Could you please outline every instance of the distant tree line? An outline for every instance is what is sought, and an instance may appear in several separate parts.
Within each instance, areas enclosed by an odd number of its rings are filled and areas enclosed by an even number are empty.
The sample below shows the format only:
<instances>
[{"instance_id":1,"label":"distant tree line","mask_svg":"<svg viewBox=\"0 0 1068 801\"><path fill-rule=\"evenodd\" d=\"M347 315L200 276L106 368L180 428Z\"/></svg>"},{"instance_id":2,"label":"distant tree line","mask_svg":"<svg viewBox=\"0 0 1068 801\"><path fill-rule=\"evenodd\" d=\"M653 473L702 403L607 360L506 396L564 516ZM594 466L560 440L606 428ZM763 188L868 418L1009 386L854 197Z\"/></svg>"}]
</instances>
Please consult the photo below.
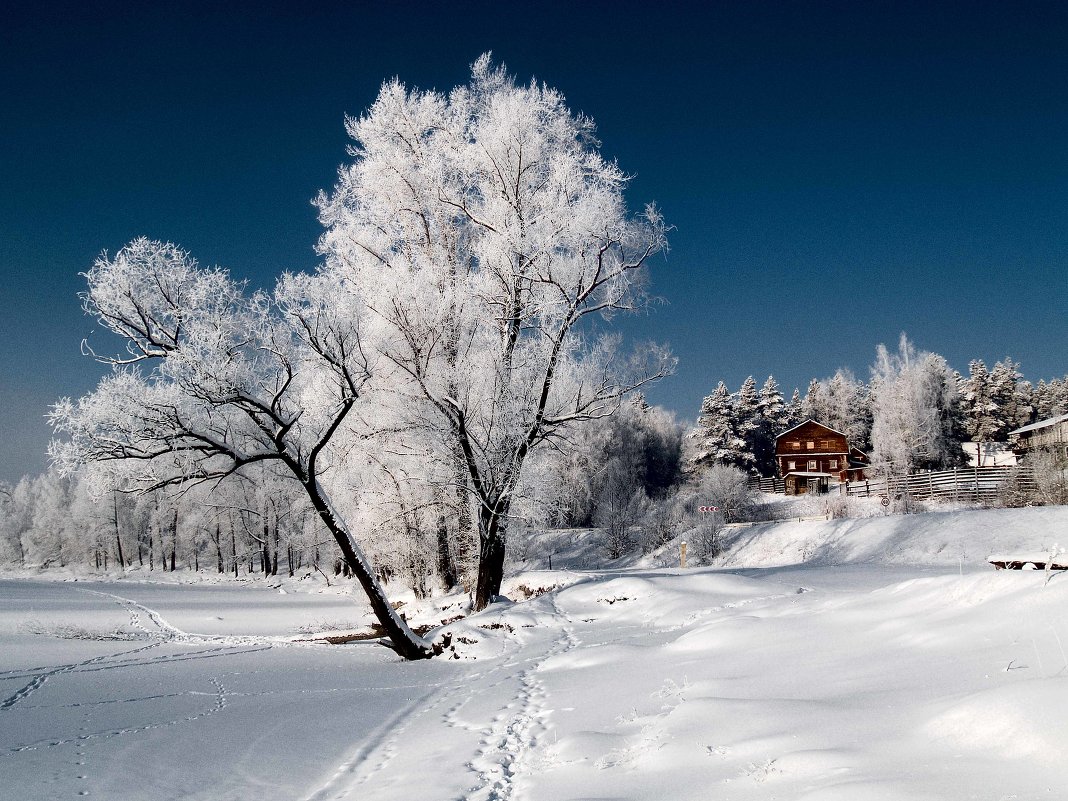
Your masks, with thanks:
<instances>
[{"instance_id":1,"label":"distant tree line","mask_svg":"<svg viewBox=\"0 0 1068 801\"><path fill-rule=\"evenodd\" d=\"M990 369L980 360L971 361L967 376L952 370L940 355L920 352L904 337L894 352L880 345L867 383L840 369L827 379L810 381L804 396L796 389L788 401L772 375L760 386L750 377L732 394L723 382L704 401L696 424L691 430L635 392L612 413L590 419L526 461L507 524L518 536L535 529L592 529L605 559L641 550L648 553L686 531L694 561L708 560L717 550L720 525L755 514L746 476L774 474L774 436L809 417L844 432L884 470L953 467L968 458L960 443L972 440L1003 442L1011 429L1068 411L1068 377L1030 384L1021 375L1019 364L1007 356ZM64 477L53 471L0 487L0 564L38 568L67 566L90 570L205 571L242 578L293 575L334 581L348 572L343 556L303 492L269 471L248 466L238 480L169 486L144 494L95 487L85 471ZM440 486L415 480L380 452L356 475L360 492L343 498L381 581L401 583L421 597L456 586L472 571L473 549L458 549L457 519L471 520L472 510L456 507ZM712 505L720 511L713 515L699 511Z\"/></svg>"},{"instance_id":2,"label":"distant tree line","mask_svg":"<svg viewBox=\"0 0 1068 801\"><path fill-rule=\"evenodd\" d=\"M775 475L774 440L778 434L809 418L847 434L850 444L870 454L876 469L898 473L958 466L968 461L961 444L968 442L1007 442L1009 432L1024 425L1068 412L1068 377L1033 383L1023 379L1019 363L1007 356L989 369L981 359L970 361L967 376L951 368L940 354L918 351L904 334L895 351L879 345L868 382L858 379L847 369L838 369L829 379L812 379L803 398L797 388L788 402L773 375L759 389L751 376L733 394L722 381L702 403L696 424L685 440L685 467L695 473L711 465L724 465L765 476Z\"/></svg>"}]
</instances>

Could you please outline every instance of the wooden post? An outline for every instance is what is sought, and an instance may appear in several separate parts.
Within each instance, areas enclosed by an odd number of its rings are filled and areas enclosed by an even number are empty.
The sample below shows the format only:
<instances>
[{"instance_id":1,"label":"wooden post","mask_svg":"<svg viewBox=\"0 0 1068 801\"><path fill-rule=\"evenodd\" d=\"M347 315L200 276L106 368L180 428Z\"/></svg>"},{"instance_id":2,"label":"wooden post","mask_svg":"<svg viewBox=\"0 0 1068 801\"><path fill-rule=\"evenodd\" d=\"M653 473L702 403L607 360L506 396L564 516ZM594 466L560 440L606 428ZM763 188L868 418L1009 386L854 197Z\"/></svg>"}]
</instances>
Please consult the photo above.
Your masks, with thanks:
<instances>
[{"instance_id":1,"label":"wooden post","mask_svg":"<svg viewBox=\"0 0 1068 801\"><path fill-rule=\"evenodd\" d=\"M686 568L686 557L687 545L684 540L680 545L680 568Z\"/></svg>"}]
</instances>

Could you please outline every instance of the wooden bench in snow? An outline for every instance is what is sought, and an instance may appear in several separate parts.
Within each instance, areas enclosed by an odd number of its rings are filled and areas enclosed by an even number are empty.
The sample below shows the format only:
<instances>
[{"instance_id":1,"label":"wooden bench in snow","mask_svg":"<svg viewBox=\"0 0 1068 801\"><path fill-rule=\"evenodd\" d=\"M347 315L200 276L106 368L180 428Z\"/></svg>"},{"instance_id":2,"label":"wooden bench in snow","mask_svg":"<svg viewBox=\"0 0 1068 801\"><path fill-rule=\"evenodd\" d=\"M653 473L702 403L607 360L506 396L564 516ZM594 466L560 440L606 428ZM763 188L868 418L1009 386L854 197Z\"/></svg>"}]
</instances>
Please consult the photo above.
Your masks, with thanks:
<instances>
[{"instance_id":1,"label":"wooden bench in snow","mask_svg":"<svg viewBox=\"0 0 1068 801\"><path fill-rule=\"evenodd\" d=\"M1003 569L1020 570L1029 565L1038 570L1046 570L1049 562L1048 570L1068 570L1068 553L1059 553L1053 556L1051 564L1051 552L1043 552L1023 553L1003 555L990 555L987 560L998 570Z\"/></svg>"}]
</instances>

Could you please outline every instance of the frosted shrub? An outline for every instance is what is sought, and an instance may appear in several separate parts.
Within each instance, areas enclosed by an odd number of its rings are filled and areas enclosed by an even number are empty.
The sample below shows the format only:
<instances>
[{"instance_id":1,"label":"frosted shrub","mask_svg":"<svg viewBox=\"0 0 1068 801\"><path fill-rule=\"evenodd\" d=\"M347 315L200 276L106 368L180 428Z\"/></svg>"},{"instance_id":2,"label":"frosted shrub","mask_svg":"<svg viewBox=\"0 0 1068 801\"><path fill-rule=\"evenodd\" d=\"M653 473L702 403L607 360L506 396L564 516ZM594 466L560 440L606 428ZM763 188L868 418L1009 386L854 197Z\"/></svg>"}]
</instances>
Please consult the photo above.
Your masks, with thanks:
<instances>
[{"instance_id":1,"label":"frosted shrub","mask_svg":"<svg viewBox=\"0 0 1068 801\"><path fill-rule=\"evenodd\" d=\"M1061 505L1068 504L1068 460L1049 452L1037 452L1028 455L1023 463L1014 472L1010 479L1002 488L999 497L1000 504L1009 507L1018 507L1036 505Z\"/></svg>"},{"instance_id":2,"label":"frosted shrub","mask_svg":"<svg viewBox=\"0 0 1068 801\"><path fill-rule=\"evenodd\" d=\"M734 522L746 520L749 512L755 504L754 495L748 485L748 475L740 469L723 465L713 465L701 473L696 486L696 493L700 501L698 506L716 506L722 514L725 522Z\"/></svg>"}]
</instances>

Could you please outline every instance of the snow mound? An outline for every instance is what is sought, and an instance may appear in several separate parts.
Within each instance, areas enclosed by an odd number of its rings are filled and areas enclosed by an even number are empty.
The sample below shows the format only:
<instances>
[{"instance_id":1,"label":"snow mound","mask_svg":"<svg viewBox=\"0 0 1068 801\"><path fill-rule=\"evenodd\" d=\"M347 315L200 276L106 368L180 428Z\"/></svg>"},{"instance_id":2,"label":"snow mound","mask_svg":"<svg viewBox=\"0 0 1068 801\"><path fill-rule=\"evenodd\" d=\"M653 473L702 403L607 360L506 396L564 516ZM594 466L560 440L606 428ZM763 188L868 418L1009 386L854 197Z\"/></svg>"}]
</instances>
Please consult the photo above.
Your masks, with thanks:
<instances>
[{"instance_id":1,"label":"snow mound","mask_svg":"<svg viewBox=\"0 0 1068 801\"><path fill-rule=\"evenodd\" d=\"M925 730L930 736L948 741L955 747L982 750L1002 758L1022 760L1039 760L1050 765L1063 762L1068 734L1068 693L1063 677L1058 679L1036 679L971 694L931 720Z\"/></svg>"}]
</instances>

